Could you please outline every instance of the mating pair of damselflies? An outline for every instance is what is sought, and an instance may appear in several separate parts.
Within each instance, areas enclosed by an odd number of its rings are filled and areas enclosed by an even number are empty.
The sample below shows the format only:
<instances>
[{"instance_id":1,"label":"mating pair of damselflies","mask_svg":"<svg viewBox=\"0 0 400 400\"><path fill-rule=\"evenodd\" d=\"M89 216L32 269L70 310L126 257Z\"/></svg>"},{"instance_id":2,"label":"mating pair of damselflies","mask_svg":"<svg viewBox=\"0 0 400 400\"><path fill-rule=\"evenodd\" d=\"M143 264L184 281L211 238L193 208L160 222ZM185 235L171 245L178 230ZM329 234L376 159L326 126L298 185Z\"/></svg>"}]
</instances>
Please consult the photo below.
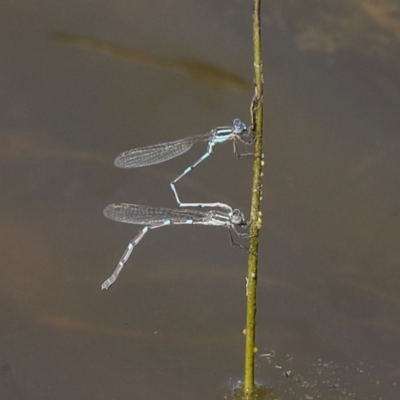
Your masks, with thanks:
<instances>
[{"instance_id":1,"label":"mating pair of damselflies","mask_svg":"<svg viewBox=\"0 0 400 400\"><path fill-rule=\"evenodd\" d=\"M194 224L212 226L222 226L228 228L231 244L238 247L244 247L234 242L232 235L232 230L240 237L249 237L247 232L238 232L237 227L247 227L248 223L239 209L233 209L227 204L218 202L212 203L181 203L175 185L179 180L212 154L213 148L215 144L229 141L233 142L234 155L238 158L252 155L252 153L239 154L237 146L237 140L247 145L253 143L253 139L249 140L243 138L251 135L245 124L239 119L235 119L232 126L217 127L204 134L194 135L175 141L134 149L122 153L115 159L115 166L122 168L131 168L142 167L161 163L176 157L186 152L197 142L207 142L207 150L196 162L187 168L176 178L170 184L179 207L191 207L212 208L208 211L184 209L157 208L130 204L111 204L104 209L104 215L108 218L115 221L146 226L130 241L114 272L102 285L102 289L108 289L115 281L130 256L133 249L149 230L168 225Z\"/></svg>"}]
</instances>

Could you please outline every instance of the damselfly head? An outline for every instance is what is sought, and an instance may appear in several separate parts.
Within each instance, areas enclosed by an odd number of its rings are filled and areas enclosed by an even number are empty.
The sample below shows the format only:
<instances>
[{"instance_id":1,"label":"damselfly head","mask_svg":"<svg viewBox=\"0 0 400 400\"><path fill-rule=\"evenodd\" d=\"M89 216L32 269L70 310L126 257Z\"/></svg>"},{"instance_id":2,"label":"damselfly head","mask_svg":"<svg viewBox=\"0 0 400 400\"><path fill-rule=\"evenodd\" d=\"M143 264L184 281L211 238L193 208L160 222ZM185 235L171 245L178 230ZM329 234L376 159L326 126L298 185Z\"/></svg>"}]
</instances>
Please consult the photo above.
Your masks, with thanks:
<instances>
[{"instance_id":1,"label":"damselfly head","mask_svg":"<svg viewBox=\"0 0 400 400\"><path fill-rule=\"evenodd\" d=\"M247 225L247 221L246 221L243 213L238 209L234 209L231 216L231 222L236 225L242 226Z\"/></svg>"},{"instance_id":2,"label":"damselfly head","mask_svg":"<svg viewBox=\"0 0 400 400\"><path fill-rule=\"evenodd\" d=\"M247 128L245 124L238 118L237 118L233 120L233 129L235 134L239 134L240 135L247 131Z\"/></svg>"}]
</instances>

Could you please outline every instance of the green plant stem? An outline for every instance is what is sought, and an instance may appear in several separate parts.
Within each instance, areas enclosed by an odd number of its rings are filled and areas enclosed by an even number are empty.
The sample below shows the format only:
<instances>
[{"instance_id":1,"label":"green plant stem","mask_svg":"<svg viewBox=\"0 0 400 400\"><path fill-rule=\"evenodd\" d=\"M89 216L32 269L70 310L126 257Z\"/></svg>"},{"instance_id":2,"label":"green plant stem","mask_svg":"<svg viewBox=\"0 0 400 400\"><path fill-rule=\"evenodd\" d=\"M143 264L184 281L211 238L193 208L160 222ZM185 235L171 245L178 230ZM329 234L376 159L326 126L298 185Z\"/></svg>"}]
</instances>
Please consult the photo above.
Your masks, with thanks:
<instances>
[{"instance_id":1,"label":"green plant stem","mask_svg":"<svg viewBox=\"0 0 400 400\"><path fill-rule=\"evenodd\" d=\"M245 366L244 389L244 398L249 400L253 398L254 390L254 360L256 351L255 340L256 316L256 299L259 234L261 226L261 214L260 212L262 167L263 115L263 82L262 63L260 14L261 0L253 0L253 37L254 57L255 79L255 92L251 107L251 115L254 132L256 138L255 144L253 172L252 198L250 219L252 222L250 228L251 237L248 264L247 287L247 311L245 335Z\"/></svg>"}]
</instances>

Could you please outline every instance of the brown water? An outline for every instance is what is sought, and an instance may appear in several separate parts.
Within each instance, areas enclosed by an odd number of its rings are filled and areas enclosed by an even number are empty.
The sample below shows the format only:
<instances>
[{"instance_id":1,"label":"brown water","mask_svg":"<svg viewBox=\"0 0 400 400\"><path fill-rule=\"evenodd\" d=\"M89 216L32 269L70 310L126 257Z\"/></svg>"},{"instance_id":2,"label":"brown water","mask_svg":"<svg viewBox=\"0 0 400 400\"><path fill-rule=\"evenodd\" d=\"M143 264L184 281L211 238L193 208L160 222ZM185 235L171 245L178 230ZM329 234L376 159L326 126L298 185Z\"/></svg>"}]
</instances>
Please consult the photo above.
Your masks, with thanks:
<instances>
[{"instance_id":1,"label":"brown water","mask_svg":"<svg viewBox=\"0 0 400 400\"><path fill-rule=\"evenodd\" d=\"M93 37L163 58L197 60L214 65L252 81L251 7L249 2L141 1L5 1L0 16L0 95L1 269L0 292L0 399L221 399L242 379L246 254L231 248L224 229L193 226L168 227L149 233L135 250L119 279L107 293L99 287L114 269L129 240L136 234L138 228L105 220L101 211L108 203L121 202L176 207L169 182L205 151L202 144L175 160L151 168L123 171L112 166L115 156L123 150L200 133L239 117L248 123L252 93L229 84L207 85L207 78L126 61L51 41L48 32L59 30ZM265 169L257 337L257 382L273 388L278 399L397 399L400 382L400 294L400 139L399 130L400 72L398 59L397 2L352 1L336 9L331 1L306 1L300 8L287 1L263 11L265 74ZM214 155L177 185L182 201L222 201L249 213L251 161L233 159L231 145L216 146Z\"/></svg>"}]
</instances>

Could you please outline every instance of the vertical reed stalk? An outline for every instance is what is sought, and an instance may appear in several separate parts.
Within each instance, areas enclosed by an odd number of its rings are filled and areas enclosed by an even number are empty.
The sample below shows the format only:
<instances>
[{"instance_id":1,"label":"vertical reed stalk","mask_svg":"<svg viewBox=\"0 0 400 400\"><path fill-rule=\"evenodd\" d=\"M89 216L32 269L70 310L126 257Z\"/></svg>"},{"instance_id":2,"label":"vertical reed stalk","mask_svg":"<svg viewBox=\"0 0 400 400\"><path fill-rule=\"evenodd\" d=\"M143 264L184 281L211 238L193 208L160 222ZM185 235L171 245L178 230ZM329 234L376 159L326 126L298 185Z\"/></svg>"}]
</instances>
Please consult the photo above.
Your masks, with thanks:
<instances>
[{"instance_id":1,"label":"vertical reed stalk","mask_svg":"<svg viewBox=\"0 0 400 400\"><path fill-rule=\"evenodd\" d=\"M255 144L253 172L252 198L250 219L252 221L250 229L251 238L248 264L247 287L247 311L245 335L245 366L244 389L244 398L249 400L253 399L254 391L254 362L256 350L255 341L256 317L256 299L259 235L261 224L260 202L262 195L261 189L262 167L263 162L262 158L263 126L263 80L262 63L260 14L261 0L253 0L253 37L255 80L255 92L251 107L252 126L254 130L255 140Z\"/></svg>"}]
</instances>

